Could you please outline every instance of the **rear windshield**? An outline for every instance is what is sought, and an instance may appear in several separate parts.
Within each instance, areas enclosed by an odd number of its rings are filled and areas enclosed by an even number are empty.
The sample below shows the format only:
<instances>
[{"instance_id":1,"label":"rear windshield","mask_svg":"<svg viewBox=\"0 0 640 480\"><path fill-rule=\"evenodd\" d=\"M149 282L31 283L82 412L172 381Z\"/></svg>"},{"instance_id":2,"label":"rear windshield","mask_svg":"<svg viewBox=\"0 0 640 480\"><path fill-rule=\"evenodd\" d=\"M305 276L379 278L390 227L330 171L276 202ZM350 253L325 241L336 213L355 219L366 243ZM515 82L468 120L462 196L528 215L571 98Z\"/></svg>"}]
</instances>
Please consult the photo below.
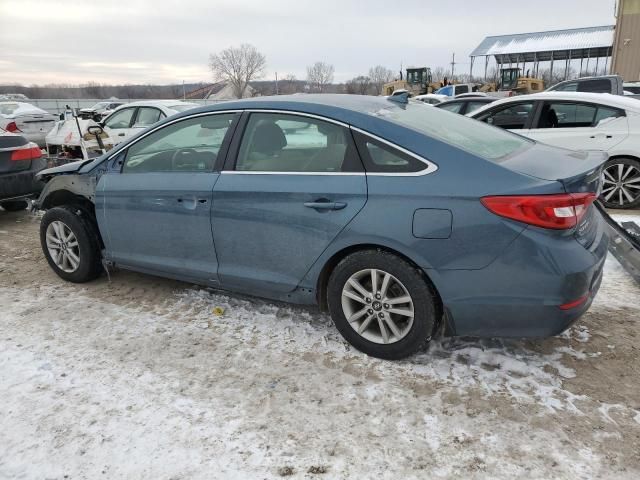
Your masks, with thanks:
<instances>
[{"instance_id":1,"label":"rear windshield","mask_svg":"<svg viewBox=\"0 0 640 480\"><path fill-rule=\"evenodd\" d=\"M196 107L197 105L190 104L186 104L182 105L178 104L179 105L172 105L167 108L169 108L177 112L182 112Z\"/></svg>"},{"instance_id":2,"label":"rear windshield","mask_svg":"<svg viewBox=\"0 0 640 480\"><path fill-rule=\"evenodd\" d=\"M0 104L0 114L6 115L10 115L14 113L19 107L20 106L16 103L2 103L4 104Z\"/></svg>"},{"instance_id":3,"label":"rear windshield","mask_svg":"<svg viewBox=\"0 0 640 480\"><path fill-rule=\"evenodd\" d=\"M384 108L374 112L373 114L412 129L488 160L498 161L519 150L527 148L536 142L479 121L438 108L434 108L418 104L411 103L397 107Z\"/></svg>"}]
</instances>

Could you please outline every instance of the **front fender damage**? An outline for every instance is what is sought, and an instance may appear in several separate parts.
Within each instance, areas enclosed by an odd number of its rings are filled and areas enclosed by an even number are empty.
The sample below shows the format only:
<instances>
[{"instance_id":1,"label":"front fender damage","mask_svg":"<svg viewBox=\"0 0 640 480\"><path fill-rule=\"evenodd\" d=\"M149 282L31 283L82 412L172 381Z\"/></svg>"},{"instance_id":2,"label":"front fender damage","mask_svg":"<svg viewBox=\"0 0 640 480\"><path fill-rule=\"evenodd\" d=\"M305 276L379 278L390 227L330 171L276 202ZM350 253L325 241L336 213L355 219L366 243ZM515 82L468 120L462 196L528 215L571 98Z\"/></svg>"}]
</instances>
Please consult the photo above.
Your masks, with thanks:
<instances>
[{"instance_id":1,"label":"front fender damage","mask_svg":"<svg viewBox=\"0 0 640 480\"><path fill-rule=\"evenodd\" d=\"M97 183L97 177L92 175L66 174L52 177L45 185L39 197L34 204L34 209L41 210L45 210L56 204L56 199L63 197L81 197L95 205L95 195Z\"/></svg>"}]
</instances>

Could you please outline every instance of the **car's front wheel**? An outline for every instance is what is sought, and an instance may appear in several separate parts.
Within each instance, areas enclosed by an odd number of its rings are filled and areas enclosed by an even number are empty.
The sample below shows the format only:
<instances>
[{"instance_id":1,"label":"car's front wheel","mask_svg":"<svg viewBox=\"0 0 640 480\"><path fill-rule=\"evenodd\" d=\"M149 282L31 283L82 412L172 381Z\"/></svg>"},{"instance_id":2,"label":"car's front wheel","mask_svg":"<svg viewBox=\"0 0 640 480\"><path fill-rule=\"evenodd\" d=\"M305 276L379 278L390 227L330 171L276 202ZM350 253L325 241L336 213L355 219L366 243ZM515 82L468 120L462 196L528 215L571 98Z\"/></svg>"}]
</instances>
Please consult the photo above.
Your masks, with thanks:
<instances>
[{"instance_id":1,"label":"car's front wheel","mask_svg":"<svg viewBox=\"0 0 640 480\"><path fill-rule=\"evenodd\" d=\"M51 268L62 278L68 281L79 283L89 281L97 277L101 272L100 250L97 230L88 213L80 207L70 206L54 207L47 211L42 219L40 229L40 239L43 252Z\"/></svg>"},{"instance_id":2,"label":"car's front wheel","mask_svg":"<svg viewBox=\"0 0 640 480\"><path fill-rule=\"evenodd\" d=\"M603 188L600 198L605 207L617 209L625 209L636 208L640 206L640 162L632 158L615 158L610 160L605 164L604 173Z\"/></svg>"},{"instance_id":3,"label":"car's front wheel","mask_svg":"<svg viewBox=\"0 0 640 480\"><path fill-rule=\"evenodd\" d=\"M430 339L437 322L436 293L417 269L400 257L383 251L367 250L350 254L337 265L330 276L327 290L329 310L337 328L346 340L359 350L371 356L386 359L398 359L406 357L424 348Z\"/></svg>"},{"instance_id":4,"label":"car's front wheel","mask_svg":"<svg viewBox=\"0 0 640 480\"><path fill-rule=\"evenodd\" d=\"M0 207L9 212L14 212L24 210L28 207L28 202L24 200L16 200L12 201L8 201L0 202Z\"/></svg>"}]
</instances>

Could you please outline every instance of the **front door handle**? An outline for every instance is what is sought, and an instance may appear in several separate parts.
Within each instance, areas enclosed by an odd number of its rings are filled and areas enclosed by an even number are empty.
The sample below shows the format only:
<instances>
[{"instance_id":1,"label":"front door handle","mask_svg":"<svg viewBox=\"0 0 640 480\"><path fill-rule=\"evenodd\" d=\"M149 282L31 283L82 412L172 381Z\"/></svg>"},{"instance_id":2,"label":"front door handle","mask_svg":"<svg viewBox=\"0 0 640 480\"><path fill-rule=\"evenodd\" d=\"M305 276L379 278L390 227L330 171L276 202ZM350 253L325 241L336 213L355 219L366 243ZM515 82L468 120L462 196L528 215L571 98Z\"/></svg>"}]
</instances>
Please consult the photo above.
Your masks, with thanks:
<instances>
[{"instance_id":1,"label":"front door handle","mask_svg":"<svg viewBox=\"0 0 640 480\"><path fill-rule=\"evenodd\" d=\"M119 133L118 136L123 137L125 136L125 133Z\"/></svg>"},{"instance_id":2,"label":"front door handle","mask_svg":"<svg viewBox=\"0 0 640 480\"><path fill-rule=\"evenodd\" d=\"M313 202L304 202L304 206L308 208L312 208L318 210L340 210L346 207L347 205L346 203L342 202L318 201Z\"/></svg>"}]
</instances>

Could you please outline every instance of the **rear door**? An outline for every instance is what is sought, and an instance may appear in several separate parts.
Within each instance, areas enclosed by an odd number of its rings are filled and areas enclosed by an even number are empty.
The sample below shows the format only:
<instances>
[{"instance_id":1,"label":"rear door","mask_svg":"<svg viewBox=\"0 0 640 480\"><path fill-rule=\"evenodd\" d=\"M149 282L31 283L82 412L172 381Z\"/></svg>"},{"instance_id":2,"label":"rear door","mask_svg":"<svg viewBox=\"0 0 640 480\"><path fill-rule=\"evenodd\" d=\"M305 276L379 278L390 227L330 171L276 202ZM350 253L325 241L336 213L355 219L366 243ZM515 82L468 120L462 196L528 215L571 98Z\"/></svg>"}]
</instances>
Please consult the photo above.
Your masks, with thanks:
<instances>
[{"instance_id":1,"label":"rear door","mask_svg":"<svg viewBox=\"0 0 640 480\"><path fill-rule=\"evenodd\" d=\"M366 178L348 126L327 119L283 112L245 112L244 122L234 140L227 164L214 188L213 231L219 265L219 279L223 287L258 295L293 291L313 264L332 241L363 207L367 198Z\"/></svg>"},{"instance_id":2,"label":"rear door","mask_svg":"<svg viewBox=\"0 0 640 480\"><path fill-rule=\"evenodd\" d=\"M600 150L607 151L625 139L628 135L628 125L624 110L591 103L566 101L544 101L536 117L534 124L526 135L536 140L552 145L575 150Z\"/></svg>"},{"instance_id":3,"label":"rear door","mask_svg":"<svg viewBox=\"0 0 640 480\"><path fill-rule=\"evenodd\" d=\"M219 176L216 166L218 156L224 157L237 113L218 113L196 115L168 124L131 144L126 150L110 161L109 171L101 176L96 190L96 207L98 220L105 244L106 257L118 264L145 271L158 272L185 279L190 278L212 284L216 284L217 259L212 237L211 220L212 190Z\"/></svg>"}]
</instances>

